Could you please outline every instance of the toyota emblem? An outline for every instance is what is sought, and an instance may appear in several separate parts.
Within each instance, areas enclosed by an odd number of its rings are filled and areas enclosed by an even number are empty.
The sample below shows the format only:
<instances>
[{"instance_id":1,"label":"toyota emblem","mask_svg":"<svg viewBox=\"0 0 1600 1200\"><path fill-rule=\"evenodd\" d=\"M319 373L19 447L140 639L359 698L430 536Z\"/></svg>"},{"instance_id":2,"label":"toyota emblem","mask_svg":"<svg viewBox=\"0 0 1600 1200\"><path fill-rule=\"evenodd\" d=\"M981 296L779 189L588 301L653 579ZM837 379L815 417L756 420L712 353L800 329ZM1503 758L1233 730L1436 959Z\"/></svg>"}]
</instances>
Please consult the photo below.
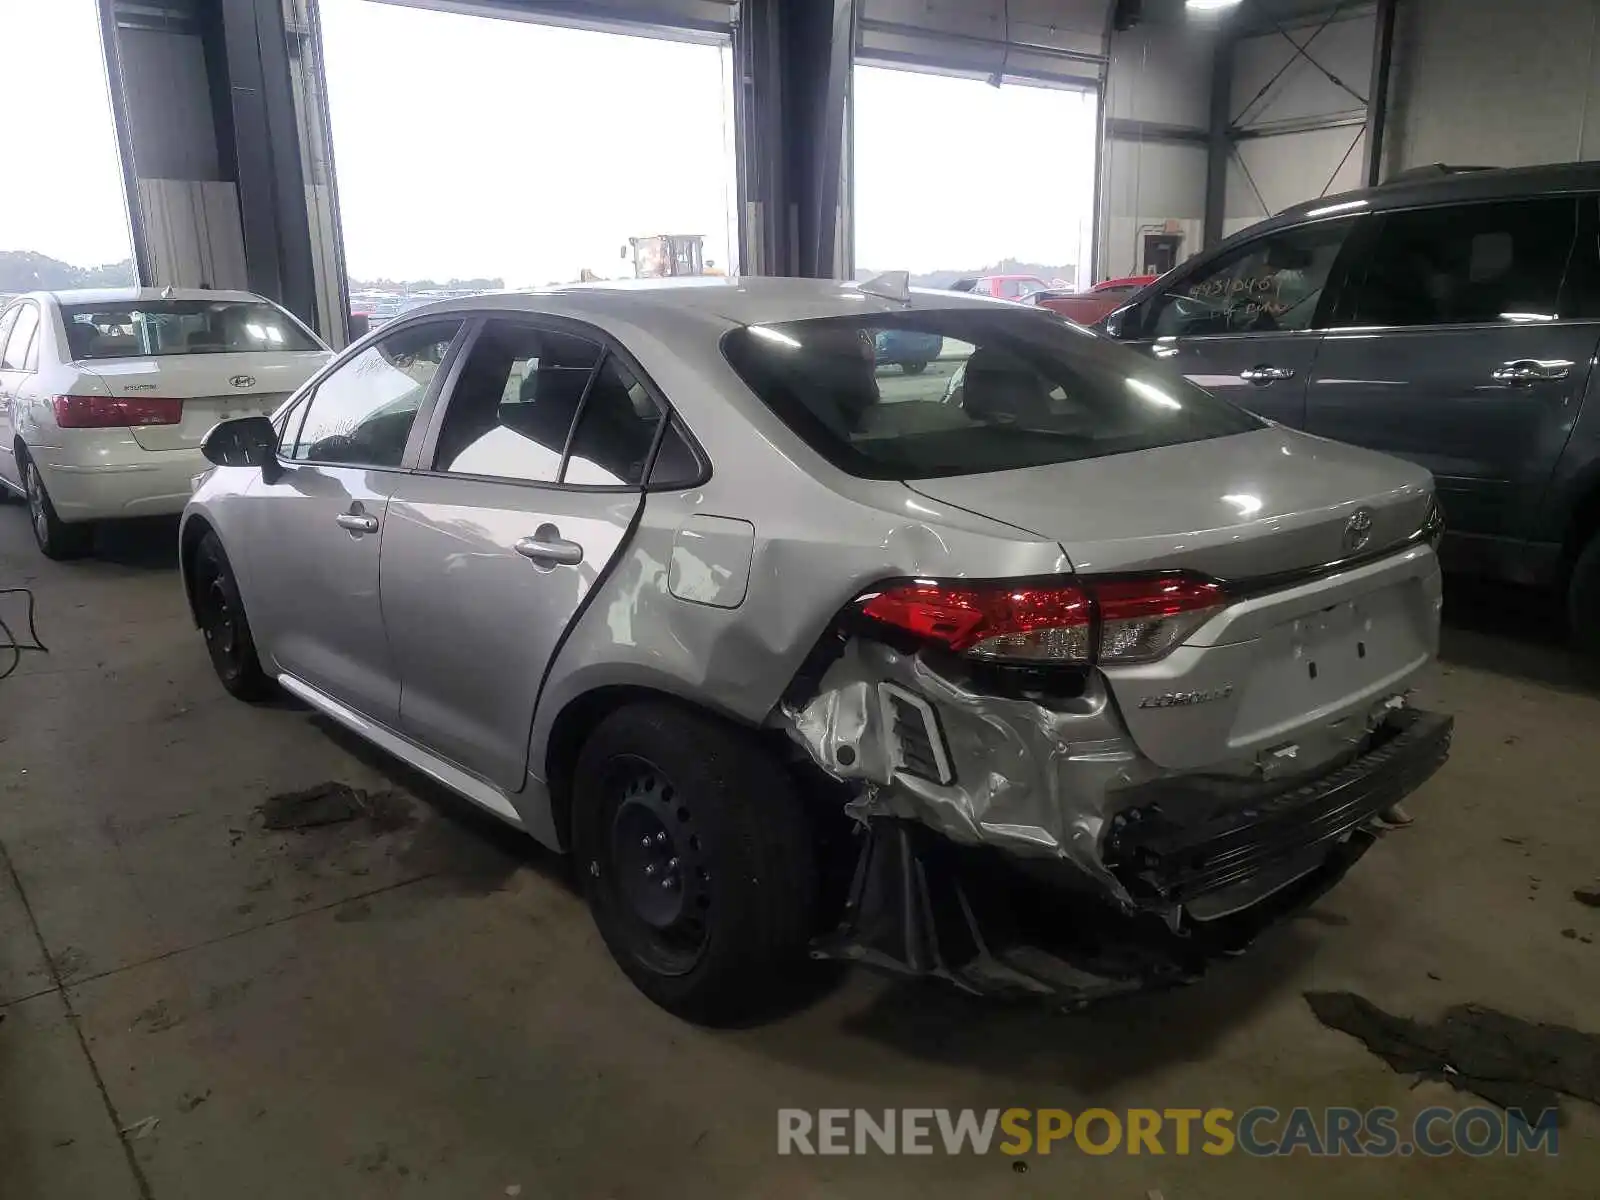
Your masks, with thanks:
<instances>
[{"instance_id":1,"label":"toyota emblem","mask_svg":"<svg viewBox=\"0 0 1600 1200\"><path fill-rule=\"evenodd\" d=\"M1348 555L1358 553L1365 548L1371 539L1374 523L1374 515L1371 509L1363 506L1357 509L1348 520L1344 530L1342 542L1344 552Z\"/></svg>"},{"instance_id":2,"label":"toyota emblem","mask_svg":"<svg viewBox=\"0 0 1600 1200\"><path fill-rule=\"evenodd\" d=\"M233 376L229 381L231 385L237 388L249 388L254 386L256 382L255 378L249 375L242 374Z\"/></svg>"}]
</instances>

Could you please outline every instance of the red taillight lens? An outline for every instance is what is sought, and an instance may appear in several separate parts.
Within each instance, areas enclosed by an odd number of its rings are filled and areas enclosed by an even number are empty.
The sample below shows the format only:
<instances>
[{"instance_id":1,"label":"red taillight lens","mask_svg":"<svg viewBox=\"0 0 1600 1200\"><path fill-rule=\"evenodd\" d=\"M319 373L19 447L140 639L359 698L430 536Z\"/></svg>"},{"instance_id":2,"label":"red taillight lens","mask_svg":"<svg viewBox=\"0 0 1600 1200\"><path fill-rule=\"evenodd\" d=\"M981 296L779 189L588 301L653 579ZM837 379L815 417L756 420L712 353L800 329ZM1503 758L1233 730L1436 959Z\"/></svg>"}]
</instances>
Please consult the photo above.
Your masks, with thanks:
<instances>
[{"instance_id":1,"label":"red taillight lens","mask_svg":"<svg viewBox=\"0 0 1600 1200\"><path fill-rule=\"evenodd\" d=\"M1227 602L1218 584L1194 575L1171 574L1121 578L1085 579L1058 585L988 583L966 584L923 582L894 585L862 598L861 611L868 616L971 657L995 661L1034 663L1144 662L1163 656Z\"/></svg>"},{"instance_id":2,"label":"red taillight lens","mask_svg":"<svg viewBox=\"0 0 1600 1200\"><path fill-rule=\"evenodd\" d=\"M182 418L183 400L167 398L58 395L54 397L52 403L58 427L66 429L129 427L178 424Z\"/></svg>"}]
</instances>

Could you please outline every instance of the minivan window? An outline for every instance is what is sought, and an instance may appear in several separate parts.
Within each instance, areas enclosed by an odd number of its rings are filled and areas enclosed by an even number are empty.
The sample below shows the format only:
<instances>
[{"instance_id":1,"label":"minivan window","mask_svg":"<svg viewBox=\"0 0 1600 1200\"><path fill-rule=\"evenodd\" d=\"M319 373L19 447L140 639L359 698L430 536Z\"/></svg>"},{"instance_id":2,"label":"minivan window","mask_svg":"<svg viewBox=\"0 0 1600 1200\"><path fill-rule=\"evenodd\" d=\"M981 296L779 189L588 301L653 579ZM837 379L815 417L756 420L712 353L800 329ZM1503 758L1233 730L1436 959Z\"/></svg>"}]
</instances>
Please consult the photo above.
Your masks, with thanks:
<instances>
[{"instance_id":1,"label":"minivan window","mask_svg":"<svg viewBox=\"0 0 1600 1200\"><path fill-rule=\"evenodd\" d=\"M220 353L315 351L324 349L281 310L264 302L173 299L61 306L72 360Z\"/></svg>"},{"instance_id":2,"label":"minivan window","mask_svg":"<svg viewBox=\"0 0 1600 1200\"><path fill-rule=\"evenodd\" d=\"M341 363L318 384L296 438L292 459L327 464L393 468L400 466L415 417L462 323L461 319L441 319L407 326L379 340ZM295 426L292 413L287 429Z\"/></svg>"},{"instance_id":3,"label":"minivan window","mask_svg":"<svg viewBox=\"0 0 1600 1200\"><path fill-rule=\"evenodd\" d=\"M1335 261L1355 222L1349 217L1278 231L1247 243L1177 282L1172 290L1154 299L1140 322L1140 337L1175 337L1301 331L1311 327Z\"/></svg>"},{"instance_id":4,"label":"minivan window","mask_svg":"<svg viewBox=\"0 0 1600 1200\"><path fill-rule=\"evenodd\" d=\"M1527 323L1559 319L1562 284L1577 236L1578 201L1570 196L1397 211L1379 216L1376 236L1353 270L1337 322L1341 326L1433 326L1475 323Z\"/></svg>"},{"instance_id":5,"label":"minivan window","mask_svg":"<svg viewBox=\"0 0 1600 1200\"><path fill-rule=\"evenodd\" d=\"M815 319L746 327L725 336L724 355L755 395L818 453L845 472L872 479L912 479L1000 471L1093 458L1261 429L1261 421L1131 353L1059 321L1047 311L1018 306L999 310L955 308ZM876 365L875 342L881 332L892 336L937 335L942 350L924 372L907 375L891 364Z\"/></svg>"}]
</instances>

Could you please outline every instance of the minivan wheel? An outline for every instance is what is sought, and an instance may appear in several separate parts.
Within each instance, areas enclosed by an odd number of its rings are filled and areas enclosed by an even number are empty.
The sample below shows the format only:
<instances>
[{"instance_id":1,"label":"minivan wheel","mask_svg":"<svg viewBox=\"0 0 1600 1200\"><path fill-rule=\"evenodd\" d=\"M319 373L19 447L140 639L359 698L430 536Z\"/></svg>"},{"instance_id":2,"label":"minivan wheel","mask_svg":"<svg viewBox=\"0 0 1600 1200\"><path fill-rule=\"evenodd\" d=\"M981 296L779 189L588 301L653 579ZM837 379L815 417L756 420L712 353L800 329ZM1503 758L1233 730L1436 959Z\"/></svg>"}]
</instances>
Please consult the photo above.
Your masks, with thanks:
<instances>
[{"instance_id":1,"label":"minivan wheel","mask_svg":"<svg viewBox=\"0 0 1600 1200\"><path fill-rule=\"evenodd\" d=\"M39 549L47 557L60 562L82 557L92 550L94 530L91 524L69 524L61 521L57 515L37 466L29 455L21 459L21 469L32 531Z\"/></svg>"},{"instance_id":2,"label":"minivan wheel","mask_svg":"<svg viewBox=\"0 0 1600 1200\"><path fill-rule=\"evenodd\" d=\"M251 701L267 698L274 692L273 683L261 668L238 587L226 555L215 532L206 532L196 548L191 577L197 618L216 674L229 693L240 699Z\"/></svg>"},{"instance_id":3,"label":"minivan wheel","mask_svg":"<svg viewBox=\"0 0 1600 1200\"><path fill-rule=\"evenodd\" d=\"M1600 661L1600 532L1596 532L1575 560L1568 584L1567 611L1569 638L1574 648Z\"/></svg>"},{"instance_id":4,"label":"minivan wheel","mask_svg":"<svg viewBox=\"0 0 1600 1200\"><path fill-rule=\"evenodd\" d=\"M573 788L574 847L596 924L611 953L638 988L660 1006L689 1020L716 1025L757 1016L781 998L806 965L817 890L815 849L801 799L783 767L741 730L667 702L645 702L622 707L605 718L585 742L576 764Z\"/></svg>"}]
</instances>

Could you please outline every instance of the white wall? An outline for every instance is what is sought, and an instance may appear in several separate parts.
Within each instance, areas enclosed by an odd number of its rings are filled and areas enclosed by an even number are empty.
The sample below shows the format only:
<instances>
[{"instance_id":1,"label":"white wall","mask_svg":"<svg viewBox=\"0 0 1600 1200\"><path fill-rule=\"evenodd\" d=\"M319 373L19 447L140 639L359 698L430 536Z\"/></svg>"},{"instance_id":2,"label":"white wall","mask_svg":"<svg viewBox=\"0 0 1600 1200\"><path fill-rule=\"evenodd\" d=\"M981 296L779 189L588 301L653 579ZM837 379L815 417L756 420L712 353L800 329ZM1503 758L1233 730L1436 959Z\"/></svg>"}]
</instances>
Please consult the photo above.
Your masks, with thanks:
<instances>
[{"instance_id":1,"label":"white wall","mask_svg":"<svg viewBox=\"0 0 1600 1200\"><path fill-rule=\"evenodd\" d=\"M1202 140L1185 141L1168 138L1107 136L1102 164L1099 278L1139 273L1143 270L1141 230L1180 232L1184 238L1180 259L1202 248L1208 150ZM1213 44L1208 30L1177 20L1148 22L1112 37L1105 103L1107 118L1132 120L1204 134L1209 122Z\"/></svg>"},{"instance_id":2,"label":"white wall","mask_svg":"<svg viewBox=\"0 0 1600 1200\"><path fill-rule=\"evenodd\" d=\"M1582 0L1404 0L1397 27L1392 104L1384 164L1387 172L1432 162L1501 166L1600 158L1600 2Z\"/></svg>"}]
</instances>

